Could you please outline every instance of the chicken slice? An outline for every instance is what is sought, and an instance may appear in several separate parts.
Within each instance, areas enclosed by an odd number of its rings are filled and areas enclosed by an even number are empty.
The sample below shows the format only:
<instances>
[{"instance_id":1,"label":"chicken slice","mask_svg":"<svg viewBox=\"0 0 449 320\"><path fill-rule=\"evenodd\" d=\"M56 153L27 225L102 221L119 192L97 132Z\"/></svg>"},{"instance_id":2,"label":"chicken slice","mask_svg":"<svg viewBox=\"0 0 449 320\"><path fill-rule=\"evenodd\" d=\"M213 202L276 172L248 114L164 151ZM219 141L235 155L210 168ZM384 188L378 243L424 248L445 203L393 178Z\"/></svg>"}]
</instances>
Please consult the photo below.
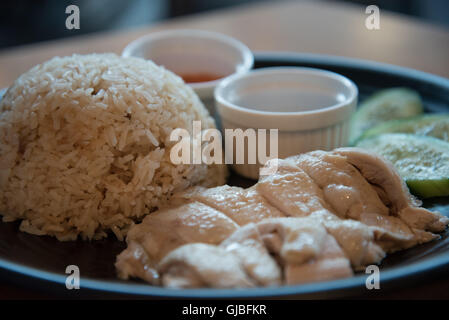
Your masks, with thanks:
<instances>
[{"instance_id":1,"label":"chicken slice","mask_svg":"<svg viewBox=\"0 0 449 320\"><path fill-rule=\"evenodd\" d=\"M302 218L276 218L264 220L256 225L269 251L276 256L280 264L283 266L284 272L285 283L290 284L297 284L312 281L319 281L351 276L352 270L349 261L335 240L326 230L318 220L314 218L304 217Z\"/></svg>"},{"instance_id":2,"label":"chicken slice","mask_svg":"<svg viewBox=\"0 0 449 320\"><path fill-rule=\"evenodd\" d=\"M366 213L376 213L382 215L389 215L388 209L381 200L376 192L360 173L359 171L347 162L345 157L322 151L315 151L289 158L299 167L306 172L323 191L324 199L334 209L334 213L343 218L350 218L359 220L361 214Z\"/></svg>"},{"instance_id":3,"label":"chicken slice","mask_svg":"<svg viewBox=\"0 0 449 320\"><path fill-rule=\"evenodd\" d=\"M284 217L283 213L268 203L253 187L246 189L226 185L208 189L200 187L191 188L184 192L174 196L175 201L181 202L196 201L201 202L222 212L237 223L239 225L244 225L248 223L261 221L266 218L277 217Z\"/></svg>"},{"instance_id":4,"label":"chicken slice","mask_svg":"<svg viewBox=\"0 0 449 320\"><path fill-rule=\"evenodd\" d=\"M285 269L285 284L298 284L338 279L342 278L351 277L353 274L349 261L346 257L334 238L331 235L327 234L324 239L320 253L313 259L303 264L288 264Z\"/></svg>"},{"instance_id":5,"label":"chicken slice","mask_svg":"<svg viewBox=\"0 0 449 320\"><path fill-rule=\"evenodd\" d=\"M233 254L222 247L200 243L190 243L182 246L174 250L162 259L158 267L158 270L161 276L163 286L174 288L188 288L207 287L222 288L253 287L255 285L246 273L237 255Z\"/></svg>"},{"instance_id":6,"label":"chicken slice","mask_svg":"<svg viewBox=\"0 0 449 320\"><path fill-rule=\"evenodd\" d=\"M343 220L333 215L323 212L318 212L313 214L311 218L315 218L323 224L329 234L331 234L335 239L344 252L346 257L350 260L351 264L354 269L359 270L368 265L380 263L386 255L380 244L376 243L376 237L373 229L358 221L352 220Z\"/></svg>"},{"instance_id":7,"label":"chicken slice","mask_svg":"<svg viewBox=\"0 0 449 320\"><path fill-rule=\"evenodd\" d=\"M336 239L339 244L343 249L350 260L352 265L356 270L370 264L378 264L385 256L385 252L389 253L408 248L420 243L420 239L428 235L422 236L418 236L404 223L399 219L395 217L376 214L366 213L361 214L358 221L350 219L342 219L335 215L327 211L319 211L312 214L311 216L320 220L326 228ZM428 241L434 238L435 235L429 233L430 237Z\"/></svg>"},{"instance_id":8,"label":"chicken slice","mask_svg":"<svg viewBox=\"0 0 449 320\"><path fill-rule=\"evenodd\" d=\"M389 207L392 213L403 221L417 234L423 236L420 241L426 240L429 236L421 231L441 232L448 226L449 219L437 212L432 212L424 208L419 207L422 203L410 194L406 185L394 168L389 162L376 155L361 149L355 148L341 148L333 151L333 153L346 157L347 161L357 168L368 182L376 186L378 191L380 188L382 191L380 196Z\"/></svg>"},{"instance_id":9,"label":"chicken slice","mask_svg":"<svg viewBox=\"0 0 449 320\"><path fill-rule=\"evenodd\" d=\"M360 216L360 221L364 224L371 227L374 232L377 244L378 242L386 252L390 253L412 247L420 243L427 242L438 237L438 236L428 232L420 233L410 227L399 218L392 216L386 216L370 213L365 213Z\"/></svg>"},{"instance_id":10,"label":"chicken slice","mask_svg":"<svg viewBox=\"0 0 449 320\"><path fill-rule=\"evenodd\" d=\"M142 246L136 242L131 242L125 250L117 256L116 264L115 264L118 274L119 278L126 279L130 277L140 278L150 283L158 283L159 279L159 275L155 269L147 266L153 265L152 264L148 256Z\"/></svg>"},{"instance_id":11,"label":"chicken slice","mask_svg":"<svg viewBox=\"0 0 449 320\"><path fill-rule=\"evenodd\" d=\"M149 215L139 224L132 227L129 231L127 237L127 242L134 241L140 242L152 258L160 259L169 251L173 250L179 244L183 244L193 242L201 242L215 244L220 243L237 229L238 225L224 214L200 202L193 202L182 206L165 210L160 210Z\"/></svg>"},{"instance_id":12,"label":"chicken slice","mask_svg":"<svg viewBox=\"0 0 449 320\"><path fill-rule=\"evenodd\" d=\"M376 242L380 244L385 251L390 252L408 248L429 239L433 239L432 235L428 235L414 232L405 222L398 218L390 215L389 209L386 205L384 200L387 196L385 191L379 192L379 188L374 186L368 182L358 169L348 162L346 157L341 155L322 151L309 152L309 153L289 158L302 169L322 188L325 199L333 208L335 213L339 216L343 218L347 217L358 220L367 225L372 226L375 233Z\"/></svg>"},{"instance_id":13,"label":"chicken slice","mask_svg":"<svg viewBox=\"0 0 449 320\"><path fill-rule=\"evenodd\" d=\"M303 218L274 218L272 219L267 219L257 224L257 227L266 246L269 252L275 255L278 259L284 263L294 263L299 264L307 261L319 254L326 231L322 226L313 219Z\"/></svg>"},{"instance_id":14,"label":"chicken slice","mask_svg":"<svg viewBox=\"0 0 449 320\"><path fill-rule=\"evenodd\" d=\"M271 204L288 216L299 217L307 216L316 211L323 210L330 210L330 208L324 199L323 192L313 180L301 169L295 165L292 161L287 160L280 160L276 159L278 167L276 173L266 176L261 176L256 186L258 192ZM271 166L271 160L265 165Z\"/></svg>"},{"instance_id":15,"label":"chicken slice","mask_svg":"<svg viewBox=\"0 0 449 320\"><path fill-rule=\"evenodd\" d=\"M124 279L131 277L141 277L151 283L155 283L158 281L157 272L153 269L159 261L169 252L183 244L197 242L213 244L219 244L237 229L238 225L224 214L210 207L198 202L194 202L171 209L160 210L149 215L139 224L133 226L129 231L127 237L128 248L117 256L116 266L119 276ZM146 273L141 273L143 268Z\"/></svg>"},{"instance_id":16,"label":"chicken slice","mask_svg":"<svg viewBox=\"0 0 449 320\"><path fill-rule=\"evenodd\" d=\"M251 223L240 228L229 237L221 243L221 247L225 248L226 251L231 252L238 256L246 272L258 285L265 286L279 285L281 282L282 275L279 267L273 257L269 254L255 225Z\"/></svg>"},{"instance_id":17,"label":"chicken slice","mask_svg":"<svg viewBox=\"0 0 449 320\"><path fill-rule=\"evenodd\" d=\"M366 265L374 263L378 263L385 257L385 253L381 247L375 243L375 238L374 231L362 223L355 221L344 222L331 212L331 209L324 200L324 195L320 187L300 168L295 163L298 159L288 159L278 161L278 169L276 173L267 177L261 177L256 186L259 192L274 205L290 216L306 216L310 215L318 218L328 230L336 239L355 268L361 268ZM267 165L271 165L269 161Z\"/></svg>"},{"instance_id":18,"label":"chicken slice","mask_svg":"<svg viewBox=\"0 0 449 320\"><path fill-rule=\"evenodd\" d=\"M162 282L165 286L186 288L201 287L246 287L255 285L268 286L281 284L281 271L276 262L267 251L256 227L252 223L238 229L218 246L201 244L186 244L169 253L161 262L158 269L161 274Z\"/></svg>"}]
</instances>

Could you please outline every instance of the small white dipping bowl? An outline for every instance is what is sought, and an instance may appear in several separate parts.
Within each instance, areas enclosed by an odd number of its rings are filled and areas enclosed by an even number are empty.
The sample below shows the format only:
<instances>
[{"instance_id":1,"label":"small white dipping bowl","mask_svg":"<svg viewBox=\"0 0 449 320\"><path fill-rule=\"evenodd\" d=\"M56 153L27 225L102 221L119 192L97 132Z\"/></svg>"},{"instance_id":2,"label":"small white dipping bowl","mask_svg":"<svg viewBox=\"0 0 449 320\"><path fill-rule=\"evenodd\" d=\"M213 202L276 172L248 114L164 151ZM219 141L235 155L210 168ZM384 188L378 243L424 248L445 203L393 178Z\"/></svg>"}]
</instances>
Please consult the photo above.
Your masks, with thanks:
<instances>
[{"instance_id":1,"label":"small white dipping bowl","mask_svg":"<svg viewBox=\"0 0 449 320\"><path fill-rule=\"evenodd\" d=\"M215 90L216 107L221 119L221 125L223 133L225 129L278 129L278 157L282 158L318 149L328 150L347 145L349 137L349 120L357 105L358 89L352 81L341 75L328 71L318 69L297 67L275 67L254 70L244 74L232 75L222 80ZM245 177L257 179L259 174L260 163L256 164L233 164L234 170ZM245 162L247 158L245 149Z\"/></svg>"},{"instance_id":2,"label":"small white dipping bowl","mask_svg":"<svg viewBox=\"0 0 449 320\"><path fill-rule=\"evenodd\" d=\"M126 46L122 53L124 57L134 56L151 60L181 76L208 75L218 76L216 80L188 83L194 90L206 106L211 114L215 114L213 96L215 87L223 78L232 74L241 74L246 72L253 67L254 59L253 55L249 48L239 41L231 37L218 33L206 31L182 29L183 30L170 30L152 33L138 39Z\"/></svg>"}]
</instances>

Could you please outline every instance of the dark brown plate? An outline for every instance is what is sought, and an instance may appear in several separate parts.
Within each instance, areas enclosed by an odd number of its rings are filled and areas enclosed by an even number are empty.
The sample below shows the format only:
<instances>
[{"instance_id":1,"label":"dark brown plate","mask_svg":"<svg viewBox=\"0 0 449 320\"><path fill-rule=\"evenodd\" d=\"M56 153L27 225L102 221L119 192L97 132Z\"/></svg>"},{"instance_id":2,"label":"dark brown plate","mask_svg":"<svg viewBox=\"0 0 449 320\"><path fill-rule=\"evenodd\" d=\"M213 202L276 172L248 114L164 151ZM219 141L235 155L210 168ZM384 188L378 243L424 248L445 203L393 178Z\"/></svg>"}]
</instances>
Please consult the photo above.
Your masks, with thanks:
<instances>
[{"instance_id":1,"label":"dark brown plate","mask_svg":"<svg viewBox=\"0 0 449 320\"><path fill-rule=\"evenodd\" d=\"M224 290L212 289L177 290L154 287L138 281L121 281L116 278L114 266L115 256L125 248L125 243L117 241L114 237L99 241L87 242L58 242L55 238L34 236L18 231L18 223L0 223L0 276L5 280L34 288L43 292L49 290L63 295L71 292L65 288L66 275L65 270L68 265L78 265L81 276L81 291L86 296L126 296L200 298L276 297L313 298L324 298L369 293L365 287L366 275L362 273L348 279L302 285L267 288ZM427 112L449 112L449 80L417 71L394 66L358 60L327 56L300 54L265 53L256 55L256 68L272 66L303 66L327 69L344 75L353 80L358 86L361 99L378 89L396 86L406 86L415 89L422 95ZM439 240L388 256L381 265L381 289L386 290L400 286L406 286L420 280L424 281L443 272L449 268L449 232L446 231ZM427 200L425 206L449 216L449 198ZM232 174L229 180L229 184L247 187L254 182Z\"/></svg>"}]
</instances>

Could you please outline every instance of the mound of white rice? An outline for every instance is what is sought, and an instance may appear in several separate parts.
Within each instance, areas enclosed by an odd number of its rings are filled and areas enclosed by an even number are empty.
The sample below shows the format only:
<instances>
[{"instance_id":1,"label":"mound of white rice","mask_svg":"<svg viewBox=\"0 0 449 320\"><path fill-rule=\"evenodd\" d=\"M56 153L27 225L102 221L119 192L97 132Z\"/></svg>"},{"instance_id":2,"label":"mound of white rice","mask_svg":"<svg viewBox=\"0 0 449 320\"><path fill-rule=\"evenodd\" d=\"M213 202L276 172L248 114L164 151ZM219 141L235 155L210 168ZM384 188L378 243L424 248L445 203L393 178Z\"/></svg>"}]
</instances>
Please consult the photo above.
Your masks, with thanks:
<instances>
[{"instance_id":1,"label":"mound of white rice","mask_svg":"<svg viewBox=\"0 0 449 320\"><path fill-rule=\"evenodd\" d=\"M195 185L213 186L223 184L226 173L225 166L187 165L173 165L169 157L171 147L176 143L168 141L171 131L176 128L184 128L192 132L192 120L202 120L202 129L214 127L214 122L197 96L179 77L149 61L136 58L124 58L111 54L92 54L52 59L33 68L19 77L9 89L0 103L0 213L5 221L22 220L20 230L34 234L55 236L60 240L73 240L80 236L84 239L99 239L105 237L110 229L121 240L131 225L167 201L173 192Z\"/></svg>"}]
</instances>

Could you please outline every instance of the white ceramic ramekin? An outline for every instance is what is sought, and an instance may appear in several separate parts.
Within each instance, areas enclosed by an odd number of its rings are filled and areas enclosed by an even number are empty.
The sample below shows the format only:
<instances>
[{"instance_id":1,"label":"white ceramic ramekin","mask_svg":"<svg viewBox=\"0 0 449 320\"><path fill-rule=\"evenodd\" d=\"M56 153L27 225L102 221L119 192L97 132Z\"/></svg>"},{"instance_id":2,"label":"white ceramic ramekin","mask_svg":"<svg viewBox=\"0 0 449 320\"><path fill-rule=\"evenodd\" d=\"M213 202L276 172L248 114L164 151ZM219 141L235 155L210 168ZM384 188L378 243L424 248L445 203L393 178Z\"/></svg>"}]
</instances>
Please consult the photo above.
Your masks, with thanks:
<instances>
[{"instance_id":1,"label":"white ceramic ramekin","mask_svg":"<svg viewBox=\"0 0 449 320\"><path fill-rule=\"evenodd\" d=\"M168 69L179 75L186 74L193 74L206 73L219 75L223 78L232 74L241 74L246 72L253 67L254 59L253 55L249 48L239 41L231 37L218 33L206 31L182 29L183 30L170 30L152 33L138 39L128 44L122 52L122 56L134 56L152 60L158 65L162 65ZM206 106L211 114L215 114L213 97L214 89L221 79L212 81L189 83Z\"/></svg>"},{"instance_id":2,"label":"white ceramic ramekin","mask_svg":"<svg viewBox=\"0 0 449 320\"><path fill-rule=\"evenodd\" d=\"M358 90L355 84L347 78L332 72L318 69L295 67L276 67L270 68L257 69L241 75L233 75L222 80L215 90L215 97L216 107L221 119L221 126L224 134L226 129L278 129L278 157L283 158L317 149L328 150L347 145L349 137L349 121L351 114L355 111L358 97ZM245 177L258 179L260 164L245 164L233 164L234 170Z\"/></svg>"}]
</instances>

